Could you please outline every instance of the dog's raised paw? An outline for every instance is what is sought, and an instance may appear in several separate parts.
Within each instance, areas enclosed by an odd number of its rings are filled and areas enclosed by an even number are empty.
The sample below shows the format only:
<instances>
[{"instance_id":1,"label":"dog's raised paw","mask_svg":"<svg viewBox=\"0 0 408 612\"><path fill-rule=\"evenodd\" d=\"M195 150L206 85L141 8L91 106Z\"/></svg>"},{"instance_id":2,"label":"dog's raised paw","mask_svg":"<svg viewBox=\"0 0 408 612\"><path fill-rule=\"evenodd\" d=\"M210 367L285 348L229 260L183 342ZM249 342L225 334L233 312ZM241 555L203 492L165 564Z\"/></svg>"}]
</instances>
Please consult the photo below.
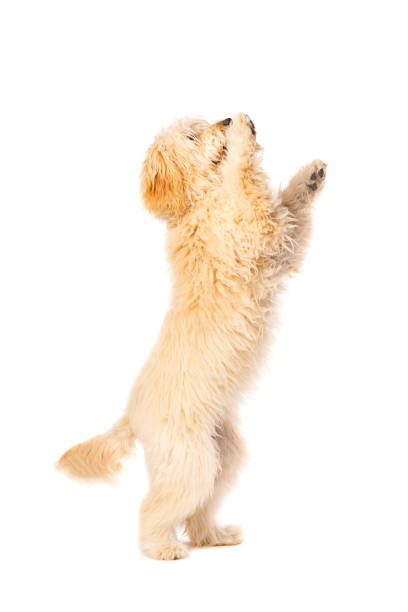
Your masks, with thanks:
<instances>
[{"instance_id":1,"label":"dog's raised paw","mask_svg":"<svg viewBox=\"0 0 408 612\"><path fill-rule=\"evenodd\" d=\"M256 131L255 126L253 122L249 116L248 118L249 126L251 130L253 136L256 136Z\"/></svg>"},{"instance_id":2,"label":"dog's raised paw","mask_svg":"<svg viewBox=\"0 0 408 612\"><path fill-rule=\"evenodd\" d=\"M253 137L257 136L256 135L256 129L254 124L252 120L247 114L243 113L239 113L235 118L236 127L240 125L244 127L244 129L250 128L249 129L251 133Z\"/></svg>"},{"instance_id":3,"label":"dog's raised paw","mask_svg":"<svg viewBox=\"0 0 408 612\"><path fill-rule=\"evenodd\" d=\"M256 136L256 129L254 124L252 120L248 115L244 115L245 119L245 121L250 129L251 132L254 137Z\"/></svg>"},{"instance_id":4,"label":"dog's raised paw","mask_svg":"<svg viewBox=\"0 0 408 612\"><path fill-rule=\"evenodd\" d=\"M312 191L316 191L323 186L325 180L326 174L326 170L327 164L326 164L320 160L315 160L308 168L309 173L308 181L306 184L308 188Z\"/></svg>"}]
</instances>

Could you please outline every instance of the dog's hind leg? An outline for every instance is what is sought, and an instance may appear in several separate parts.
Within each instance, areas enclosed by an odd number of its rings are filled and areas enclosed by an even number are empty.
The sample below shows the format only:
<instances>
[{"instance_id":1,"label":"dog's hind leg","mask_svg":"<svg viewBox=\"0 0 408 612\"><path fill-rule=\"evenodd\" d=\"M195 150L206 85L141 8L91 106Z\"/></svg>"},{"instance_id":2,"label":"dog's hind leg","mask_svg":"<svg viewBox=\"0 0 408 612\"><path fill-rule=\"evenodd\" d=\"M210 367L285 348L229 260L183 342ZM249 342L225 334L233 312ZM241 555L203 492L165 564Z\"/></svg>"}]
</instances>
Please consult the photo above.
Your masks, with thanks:
<instances>
[{"instance_id":1,"label":"dog's hind leg","mask_svg":"<svg viewBox=\"0 0 408 612\"><path fill-rule=\"evenodd\" d=\"M320 160L316 160L311 163L303 167L293 176L285 190L281 192L282 205L287 208L293 220L293 224L290 235L294 248L289 262L289 268L296 272L301 263L310 237L312 226L312 204L316 197L320 192L324 185L326 174L326 164Z\"/></svg>"},{"instance_id":2,"label":"dog's hind leg","mask_svg":"<svg viewBox=\"0 0 408 612\"><path fill-rule=\"evenodd\" d=\"M170 560L187 557L188 550L176 537L175 527L184 524L188 516L190 516L213 494L214 484L219 467L218 449L211 434L205 436L182 438L160 441L160 447L168 449L162 456L156 453L154 447L150 447L146 455L152 477L151 489L142 504L140 516L140 546L143 553L147 556L155 559Z\"/></svg>"},{"instance_id":3,"label":"dog's hind leg","mask_svg":"<svg viewBox=\"0 0 408 612\"><path fill-rule=\"evenodd\" d=\"M220 428L217 440L219 451L221 469L215 480L213 495L209 497L206 501L186 522L186 531L193 546L218 545L235 545L242 543L242 534L240 528L235 526L219 526L216 522L216 513L225 495L235 482L239 471L246 457L246 449L245 444L232 421L228 418Z\"/></svg>"}]
</instances>

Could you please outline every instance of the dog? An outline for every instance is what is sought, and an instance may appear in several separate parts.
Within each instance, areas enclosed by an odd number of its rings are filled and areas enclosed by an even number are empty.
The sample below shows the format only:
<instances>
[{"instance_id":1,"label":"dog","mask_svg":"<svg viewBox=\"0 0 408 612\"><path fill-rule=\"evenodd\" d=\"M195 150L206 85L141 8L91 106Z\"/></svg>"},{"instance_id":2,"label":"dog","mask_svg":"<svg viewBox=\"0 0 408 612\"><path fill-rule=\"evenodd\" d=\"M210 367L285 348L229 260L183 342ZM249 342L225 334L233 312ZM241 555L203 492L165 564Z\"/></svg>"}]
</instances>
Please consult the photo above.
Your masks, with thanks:
<instances>
[{"instance_id":1,"label":"dog","mask_svg":"<svg viewBox=\"0 0 408 612\"><path fill-rule=\"evenodd\" d=\"M144 554L154 559L171 560L185 558L189 549L177 538L176 528L183 526L193 546L237 545L242 541L241 529L233 526L222 527L216 521L216 512L224 495L234 482L245 457L245 444L239 431L237 409L239 399L260 367L277 315L277 300L288 276L299 270L311 235L312 204L325 183L326 163L316 160L300 169L285 189L275 194L268 185L268 178L261 166L261 151L253 122L245 113L213 123L190 118L180 120L158 135L149 149L142 169L141 190L145 207L168 224L167 246L173 274L172 301L156 343L133 386L125 413L109 432L72 447L60 459L57 466L73 478L109 480L121 467L121 460L131 453L136 437L143 447L151 485L140 511L140 547Z\"/></svg>"}]
</instances>

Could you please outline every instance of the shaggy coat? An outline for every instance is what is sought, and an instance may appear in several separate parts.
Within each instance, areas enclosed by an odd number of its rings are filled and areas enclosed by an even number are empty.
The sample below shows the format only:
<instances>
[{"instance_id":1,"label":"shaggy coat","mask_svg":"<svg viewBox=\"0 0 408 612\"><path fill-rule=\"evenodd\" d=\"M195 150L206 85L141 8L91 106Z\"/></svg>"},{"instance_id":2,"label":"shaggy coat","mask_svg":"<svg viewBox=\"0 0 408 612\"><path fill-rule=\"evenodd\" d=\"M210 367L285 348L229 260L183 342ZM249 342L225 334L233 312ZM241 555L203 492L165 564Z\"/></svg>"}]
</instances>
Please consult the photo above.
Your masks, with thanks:
<instances>
[{"instance_id":1,"label":"shaggy coat","mask_svg":"<svg viewBox=\"0 0 408 612\"><path fill-rule=\"evenodd\" d=\"M193 546L239 544L243 538L238 527L219 527L215 518L217 508L226 490L232 485L245 456L245 446L237 427L237 400L258 368L269 333L276 320L276 301L286 276L299 269L310 234L312 202L323 186L327 165L317 160L301 169L282 192L274 196L268 185L268 178L261 168L261 149L256 140L255 126L246 114L212 124L192 119L179 121L158 136L148 151L142 172L142 197L148 209L168 222L167 247L173 273L173 288L171 305L154 348L134 384L124 416L111 431L69 449L59 460L58 466L72 476L84 479L107 479L120 469L122 458L131 452L136 437L143 446L152 486L142 505L140 516L140 546L145 554L156 559L177 559L187 556L187 547L177 539L176 528L183 525Z\"/></svg>"}]
</instances>

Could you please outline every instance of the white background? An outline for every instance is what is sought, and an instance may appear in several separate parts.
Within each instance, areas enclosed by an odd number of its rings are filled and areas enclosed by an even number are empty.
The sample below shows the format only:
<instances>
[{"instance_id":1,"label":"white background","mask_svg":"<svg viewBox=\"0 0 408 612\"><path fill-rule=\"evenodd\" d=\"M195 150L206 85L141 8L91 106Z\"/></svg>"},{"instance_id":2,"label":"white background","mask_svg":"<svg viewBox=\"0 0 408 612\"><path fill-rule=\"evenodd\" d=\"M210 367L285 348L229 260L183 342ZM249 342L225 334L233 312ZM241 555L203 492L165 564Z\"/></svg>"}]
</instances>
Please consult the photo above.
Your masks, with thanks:
<instances>
[{"instance_id":1,"label":"white background","mask_svg":"<svg viewBox=\"0 0 408 612\"><path fill-rule=\"evenodd\" d=\"M1 383L2 583L4 611L177 610L369 611L407 611L408 603L406 324L407 200L406 29L402 2L205 2L2 1L0 11ZM164 250L165 227L141 209L138 181L144 154L157 131L176 117L194 113L215 121L244 110L255 122L273 185L283 184L300 165L319 157L328 163L327 186L316 207L314 240L302 274L291 281L283 303L281 324L266 373L242 407L243 427L252 459L222 513L225 520L243 524L246 543L236 548L194 550L188 560L163 564L142 558L137 547L137 513L147 485L141 448L129 462L118 487L80 485L55 472L53 463L68 446L109 428L123 410L130 386L154 341L168 303L169 279Z\"/></svg>"}]
</instances>

